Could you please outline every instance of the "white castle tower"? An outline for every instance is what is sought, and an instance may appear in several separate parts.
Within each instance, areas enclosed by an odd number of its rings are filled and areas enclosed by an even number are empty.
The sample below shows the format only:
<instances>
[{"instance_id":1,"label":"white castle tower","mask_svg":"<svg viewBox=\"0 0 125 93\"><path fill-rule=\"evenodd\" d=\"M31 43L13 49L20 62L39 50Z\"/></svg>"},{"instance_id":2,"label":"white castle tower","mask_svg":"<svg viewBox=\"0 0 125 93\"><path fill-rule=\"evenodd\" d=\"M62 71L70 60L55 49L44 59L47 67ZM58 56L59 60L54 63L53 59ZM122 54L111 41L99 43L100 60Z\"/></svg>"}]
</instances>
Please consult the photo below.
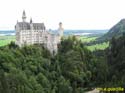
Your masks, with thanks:
<instances>
[{"instance_id":1,"label":"white castle tower","mask_svg":"<svg viewBox=\"0 0 125 93\"><path fill-rule=\"evenodd\" d=\"M16 38L16 44L20 46L20 47L25 45L38 44L44 44L52 54L53 52L57 53L58 48L57 46L60 42L61 37L63 36L63 31L62 24L60 21L59 26L59 30L58 28L59 34L57 35L58 34L53 34L48 31L45 26L44 23L33 23L32 19L31 17L30 22L27 22L26 19L26 15L25 11L23 11L22 18L22 22L18 22L18 20L16 26L15 24Z\"/></svg>"},{"instance_id":2,"label":"white castle tower","mask_svg":"<svg viewBox=\"0 0 125 93\"><path fill-rule=\"evenodd\" d=\"M26 22L26 15L24 10L22 16L22 21L25 22Z\"/></svg>"},{"instance_id":3,"label":"white castle tower","mask_svg":"<svg viewBox=\"0 0 125 93\"><path fill-rule=\"evenodd\" d=\"M59 35L60 39L59 37L60 40L63 36L64 28L62 26L62 22L60 22L59 24L58 33L59 31Z\"/></svg>"}]
</instances>

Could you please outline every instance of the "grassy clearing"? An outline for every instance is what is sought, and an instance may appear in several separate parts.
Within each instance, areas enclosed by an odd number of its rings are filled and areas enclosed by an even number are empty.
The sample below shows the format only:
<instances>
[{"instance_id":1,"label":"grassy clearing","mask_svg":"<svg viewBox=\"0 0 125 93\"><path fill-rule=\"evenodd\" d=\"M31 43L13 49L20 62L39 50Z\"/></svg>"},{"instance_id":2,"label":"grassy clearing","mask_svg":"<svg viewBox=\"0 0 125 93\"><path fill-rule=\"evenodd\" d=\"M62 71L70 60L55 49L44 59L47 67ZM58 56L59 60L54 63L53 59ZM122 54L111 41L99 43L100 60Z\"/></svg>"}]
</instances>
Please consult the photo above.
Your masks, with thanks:
<instances>
[{"instance_id":1,"label":"grassy clearing","mask_svg":"<svg viewBox=\"0 0 125 93\"><path fill-rule=\"evenodd\" d=\"M15 41L15 36L0 36L0 46L3 46L8 44L12 41Z\"/></svg>"},{"instance_id":2,"label":"grassy clearing","mask_svg":"<svg viewBox=\"0 0 125 93\"><path fill-rule=\"evenodd\" d=\"M87 48L91 51L99 50L103 50L107 48L109 46L109 42L104 42L104 43L92 45L91 46L87 46Z\"/></svg>"},{"instance_id":3,"label":"grassy clearing","mask_svg":"<svg viewBox=\"0 0 125 93\"><path fill-rule=\"evenodd\" d=\"M99 50L103 50L109 46L109 42L104 42L104 43L92 45L90 46L86 46L88 50L89 49L91 51ZM97 40L95 39L99 37L90 37L84 36L80 36L79 38L83 43L87 43Z\"/></svg>"},{"instance_id":4,"label":"grassy clearing","mask_svg":"<svg viewBox=\"0 0 125 93\"><path fill-rule=\"evenodd\" d=\"M82 36L79 38L82 42L86 43L94 41L96 38L99 38L97 37L92 37Z\"/></svg>"}]
</instances>

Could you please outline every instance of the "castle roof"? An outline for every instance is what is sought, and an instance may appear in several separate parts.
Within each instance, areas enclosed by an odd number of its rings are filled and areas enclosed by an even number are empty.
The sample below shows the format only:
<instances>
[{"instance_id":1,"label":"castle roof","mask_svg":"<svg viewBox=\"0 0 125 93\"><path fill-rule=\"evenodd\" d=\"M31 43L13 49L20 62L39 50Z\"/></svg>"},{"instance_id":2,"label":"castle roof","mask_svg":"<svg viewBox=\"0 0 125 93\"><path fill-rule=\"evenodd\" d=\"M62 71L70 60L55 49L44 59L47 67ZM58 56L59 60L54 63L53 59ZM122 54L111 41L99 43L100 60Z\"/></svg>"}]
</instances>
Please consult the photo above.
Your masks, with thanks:
<instances>
[{"instance_id":1,"label":"castle roof","mask_svg":"<svg viewBox=\"0 0 125 93\"><path fill-rule=\"evenodd\" d=\"M31 24L27 22L18 22L17 25L19 26L20 30L30 30L31 28ZM44 23L32 23L33 29L36 30L45 30L45 26Z\"/></svg>"},{"instance_id":2,"label":"castle roof","mask_svg":"<svg viewBox=\"0 0 125 93\"><path fill-rule=\"evenodd\" d=\"M17 25L19 26L20 30L30 30L30 24L27 22L18 22Z\"/></svg>"},{"instance_id":3,"label":"castle roof","mask_svg":"<svg viewBox=\"0 0 125 93\"><path fill-rule=\"evenodd\" d=\"M33 28L36 30L45 30L45 26L44 23L33 23Z\"/></svg>"}]
</instances>

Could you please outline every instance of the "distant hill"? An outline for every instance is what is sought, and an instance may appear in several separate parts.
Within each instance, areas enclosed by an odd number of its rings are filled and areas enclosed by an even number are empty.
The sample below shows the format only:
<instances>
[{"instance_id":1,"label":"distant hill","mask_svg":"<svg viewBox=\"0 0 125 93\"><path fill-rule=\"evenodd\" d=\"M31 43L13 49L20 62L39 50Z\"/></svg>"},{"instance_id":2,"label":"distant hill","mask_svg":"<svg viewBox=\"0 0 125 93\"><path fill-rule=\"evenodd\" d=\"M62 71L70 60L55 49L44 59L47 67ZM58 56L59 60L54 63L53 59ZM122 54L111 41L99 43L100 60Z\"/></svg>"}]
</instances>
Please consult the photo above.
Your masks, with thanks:
<instances>
[{"instance_id":1,"label":"distant hill","mask_svg":"<svg viewBox=\"0 0 125 93\"><path fill-rule=\"evenodd\" d=\"M122 36L123 34L124 32L125 34L125 19L121 19L123 20L119 20L121 21L119 22L115 25L105 34L101 37L96 40L98 41L107 41L111 39L113 37L117 38Z\"/></svg>"}]
</instances>

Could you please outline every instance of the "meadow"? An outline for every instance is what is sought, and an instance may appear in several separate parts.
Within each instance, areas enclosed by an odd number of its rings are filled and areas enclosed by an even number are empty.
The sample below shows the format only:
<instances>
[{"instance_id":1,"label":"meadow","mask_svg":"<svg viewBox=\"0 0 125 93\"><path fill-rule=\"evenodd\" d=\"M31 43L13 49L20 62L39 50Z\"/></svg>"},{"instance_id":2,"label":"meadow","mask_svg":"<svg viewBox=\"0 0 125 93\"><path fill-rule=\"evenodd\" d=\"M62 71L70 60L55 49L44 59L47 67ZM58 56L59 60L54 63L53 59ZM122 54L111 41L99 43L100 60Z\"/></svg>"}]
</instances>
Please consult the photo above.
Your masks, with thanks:
<instances>
[{"instance_id":1,"label":"meadow","mask_svg":"<svg viewBox=\"0 0 125 93\"><path fill-rule=\"evenodd\" d=\"M8 44L12 41L15 41L15 36L0 36L0 46L3 46Z\"/></svg>"},{"instance_id":2,"label":"meadow","mask_svg":"<svg viewBox=\"0 0 125 93\"><path fill-rule=\"evenodd\" d=\"M93 42L91 41L97 40L95 39L99 37L95 36L91 37L85 36L80 36L79 39L84 43Z\"/></svg>"},{"instance_id":3,"label":"meadow","mask_svg":"<svg viewBox=\"0 0 125 93\"><path fill-rule=\"evenodd\" d=\"M91 51L99 50L103 50L107 48L109 46L109 42L104 42L104 43L92 45L91 46L87 46L87 50L88 49Z\"/></svg>"},{"instance_id":4,"label":"meadow","mask_svg":"<svg viewBox=\"0 0 125 93\"><path fill-rule=\"evenodd\" d=\"M88 50L89 49L91 51L99 50L103 50L109 46L109 42L104 42L104 43L92 45L90 46L86 46ZM15 36L0 36L0 46L4 46L8 44L12 41L15 41ZM78 39L82 41L84 43L88 43L93 41L97 39L95 38L99 38L95 36L94 37L82 36L78 37Z\"/></svg>"},{"instance_id":5,"label":"meadow","mask_svg":"<svg viewBox=\"0 0 125 93\"><path fill-rule=\"evenodd\" d=\"M109 42L103 42L103 43L91 45L90 46L86 46L88 50L89 49L91 51L99 50L103 50L107 48L109 46ZM84 43L88 43L96 40L98 37L94 36L94 37L80 36L79 39Z\"/></svg>"}]
</instances>

